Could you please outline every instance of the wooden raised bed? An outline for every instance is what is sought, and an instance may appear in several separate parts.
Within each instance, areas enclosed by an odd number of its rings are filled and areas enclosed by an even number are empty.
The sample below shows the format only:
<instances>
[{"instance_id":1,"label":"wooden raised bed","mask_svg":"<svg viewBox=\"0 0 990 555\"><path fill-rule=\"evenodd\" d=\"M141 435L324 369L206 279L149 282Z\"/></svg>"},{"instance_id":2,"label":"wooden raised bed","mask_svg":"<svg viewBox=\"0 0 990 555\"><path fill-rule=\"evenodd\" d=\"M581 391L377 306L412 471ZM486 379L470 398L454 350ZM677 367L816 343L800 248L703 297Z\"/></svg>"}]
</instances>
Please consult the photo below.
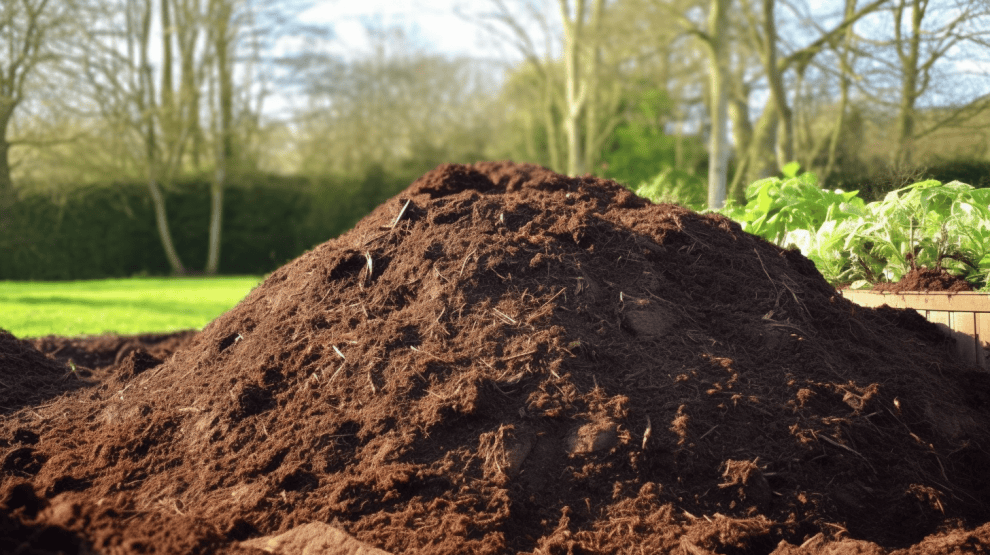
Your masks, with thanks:
<instances>
[{"instance_id":1,"label":"wooden raised bed","mask_svg":"<svg viewBox=\"0 0 990 555\"><path fill-rule=\"evenodd\" d=\"M990 294L973 292L906 292L894 293L857 290L842 290L843 296L855 303L867 307L877 307L885 304L897 308L912 308L942 329L945 333L956 340L956 348L962 358L985 370L990 370Z\"/></svg>"}]
</instances>

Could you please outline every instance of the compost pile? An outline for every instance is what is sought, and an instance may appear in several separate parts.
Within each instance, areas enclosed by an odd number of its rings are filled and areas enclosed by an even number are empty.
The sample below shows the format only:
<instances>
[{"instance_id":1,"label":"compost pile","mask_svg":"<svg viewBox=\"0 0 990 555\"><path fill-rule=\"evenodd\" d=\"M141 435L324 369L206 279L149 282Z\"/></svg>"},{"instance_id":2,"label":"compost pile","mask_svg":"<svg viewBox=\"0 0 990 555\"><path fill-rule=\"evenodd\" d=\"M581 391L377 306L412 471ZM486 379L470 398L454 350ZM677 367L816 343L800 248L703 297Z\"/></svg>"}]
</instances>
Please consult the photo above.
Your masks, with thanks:
<instances>
[{"instance_id":1,"label":"compost pile","mask_svg":"<svg viewBox=\"0 0 990 555\"><path fill-rule=\"evenodd\" d=\"M372 212L352 230L280 268L237 305L169 356L134 347L85 386L5 414L0 427L2 527L35 549L119 553L260 553L251 539L325 522L390 553L797 553L833 550L839 541L862 553L882 553L913 545L913 554L990 546L990 379L955 361L940 332L913 311L861 309L840 297L805 257L750 236L726 218L643 201L615 183L589 177L572 179L529 164L442 165ZM2 381L18 371L0 367Z\"/></svg>"}]
</instances>

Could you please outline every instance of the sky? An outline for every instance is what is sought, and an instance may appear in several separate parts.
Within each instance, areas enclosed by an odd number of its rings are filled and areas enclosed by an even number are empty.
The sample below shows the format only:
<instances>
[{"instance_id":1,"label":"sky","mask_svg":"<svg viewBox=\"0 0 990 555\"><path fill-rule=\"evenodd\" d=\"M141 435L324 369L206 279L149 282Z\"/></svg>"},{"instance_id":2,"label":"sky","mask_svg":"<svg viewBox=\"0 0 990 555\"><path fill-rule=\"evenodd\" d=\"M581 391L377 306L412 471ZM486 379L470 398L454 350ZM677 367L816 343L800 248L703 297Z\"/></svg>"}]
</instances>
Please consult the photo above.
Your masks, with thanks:
<instances>
[{"instance_id":1,"label":"sky","mask_svg":"<svg viewBox=\"0 0 990 555\"><path fill-rule=\"evenodd\" d=\"M408 37L425 50L452 55L464 55L480 58L502 57L505 53L495 47L491 38L467 17L460 16L456 13L469 14L484 10L490 5L490 0L315 0L313 7L302 14L300 18L304 22L316 24L329 24L333 29L335 36L332 48L340 50L342 54L349 55L367 51L369 45L365 28L367 24L385 28L396 27L403 29Z\"/></svg>"},{"instance_id":2,"label":"sky","mask_svg":"<svg viewBox=\"0 0 990 555\"><path fill-rule=\"evenodd\" d=\"M425 51L453 56L462 55L512 66L520 61L522 56L508 45L498 45L498 40L478 24L477 14L495 9L493 0L312 0L312 7L301 14L299 20L311 24L326 25L332 29L334 37L326 46L327 50L345 59L357 57L369 52L371 46L366 29L370 26L380 29L400 28L405 32L406 40ZM840 14L841 2L834 0L823 2L809 0L806 16L814 17L819 25L827 27L834 25L828 17L822 17L826 12L834 17ZM963 56L955 68L955 72L985 75L990 63L986 59L976 60ZM889 26L887 13L879 13L862 20L857 29L868 36L872 34L871 28L884 29ZM953 94L937 91L923 99L921 103L951 103ZM789 37L789 42L796 45L805 44L817 36L817 32L806 36ZM525 0L551 10L556 15L554 0ZM796 15L787 10L780 10L779 16L793 19ZM758 93L753 100L762 107L763 98ZM540 34L535 23L530 30L534 36ZM783 27L780 32L802 27L792 25ZM955 92L972 96L972 90ZM508 6L516 6L521 2L507 1Z\"/></svg>"}]
</instances>

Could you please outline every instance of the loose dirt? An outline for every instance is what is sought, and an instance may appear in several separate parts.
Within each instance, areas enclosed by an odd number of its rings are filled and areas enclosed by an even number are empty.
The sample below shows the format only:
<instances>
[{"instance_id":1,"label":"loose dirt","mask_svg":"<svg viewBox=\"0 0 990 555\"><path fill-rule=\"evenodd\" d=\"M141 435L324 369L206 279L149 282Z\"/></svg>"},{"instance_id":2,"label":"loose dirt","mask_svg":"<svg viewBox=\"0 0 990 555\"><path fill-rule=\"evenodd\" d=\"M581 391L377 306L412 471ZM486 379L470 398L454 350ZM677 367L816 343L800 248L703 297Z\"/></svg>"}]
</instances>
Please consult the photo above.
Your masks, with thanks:
<instances>
[{"instance_id":1,"label":"loose dirt","mask_svg":"<svg viewBox=\"0 0 990 555\"><path fill-rule=\"evenodd\" d=\"M805 257L750 236L721 215L700 215L672 205L653 205L609 181L561 176L534 165L442 165L372 212L351 231L312 250L273 273L242 302L201 331L155 351L151 344L105 345L79 378L61 364L73 349L54 338L28 343L0 334L0 406L0 536L0 550L30 553L298 553L299 533L335 529L390 553L951 553L990 547L990 375L968 371L936 328L912 311L861 308L841 298Z\"/></svg>"},{"instance_id":2,"label":"loose dirt","mask_svg":"<svg viewBox=\"0 0 990 555\"><path fill-rule=\"evenodd\" d=\"M911 270L897 282L891 283L878 283L872 289L876 291L901 292L908 291L944 291L951 292L969 291L973 289L966 280L960 277L951 275L944 268L930 268L923 266Z\"/></svg>"}]
</instances>

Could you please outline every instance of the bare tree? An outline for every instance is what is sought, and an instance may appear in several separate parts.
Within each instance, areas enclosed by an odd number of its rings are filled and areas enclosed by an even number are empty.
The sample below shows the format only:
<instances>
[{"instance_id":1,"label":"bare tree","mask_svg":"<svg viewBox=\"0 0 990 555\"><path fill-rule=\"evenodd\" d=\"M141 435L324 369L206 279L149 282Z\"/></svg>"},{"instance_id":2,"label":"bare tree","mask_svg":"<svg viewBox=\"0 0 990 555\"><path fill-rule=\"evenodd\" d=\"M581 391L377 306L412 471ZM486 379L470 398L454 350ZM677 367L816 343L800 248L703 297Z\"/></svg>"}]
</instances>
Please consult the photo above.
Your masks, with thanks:
<instances>
[{"instance_id":1,"label":"bare tree","mask_svg":"<svg viewBox=\"0 0 990 555\"><path fill-rule=\"evenodd\" d=\"M233 155L233 108L234 96L233 73L233 60L236 36L233 0L209 0L209 35L215 69L216 87L215 176L211 184L211 203L206 273L212 275L218 273L221 241L221 230L223 215L223 198Z\"/></svg>"},{"instance_id":2,"label":"bare tree","mask_svg":"<svg viewBox=\"0 0 990 555\"><path fill-rule=\"evenodd\" d=\"M776 126L776 165L780 167L795 159L795 138L793 113L784 74L793 68L796 75L796 83L793 88L796 93L812 60L826 48L837 43L857 21L879 9L887 0L874 0L861 8L847 12L838 24L827 30L820 30L820 35L810 43L783 56L778 56L780 41L776 22L775 7L777 0L760 0L759 20L752 19L757 12L747 5L743 12L750 18L750 38L755 47L761 54L762 68L770 90L768 109L775 111L775 117L771 118L766 114L760 119L767 123L775 119L779 122ZM771 126L758 124L748 155L750 159L748 164L751 171L760 171L759 164L754 162L762 157L760 151L766 143L764 138L774 130Z\"/></svg>"},{"instance_id":3,"label":"bare tree","mask_svg":"<svg viewBox=\"0 0 990 555\"><path fill-rule=\"evenodd\" d=\"M555 170L577 175L591 171L600 159L602 146L619 122L618 107L622 94L618 70L630 54L614 44L607 44L618 24L612 16L624 2L609 3L604 0L556 0L556 17L552 16L551 2L516 2L511 5L504 0L491 0L491 11L468 17L480 25L493 36L512 46L533 70L532 76L539 80L536 88L541 94L541 115L539 121L546 135L550 164ZM531 126L538 120L530 115L525 117Z\"/></svg>"},{"instance_id":4,"label":"bare tree","mask_svg":"<svg viewBox=\"0 0 990 555\"><path fill-rule=\"evenodd\" d=\"M4 0L0 7L0 209L8 208L15 198L13 187L9 152L13 143L9 132L16 110L24 101L29 92L31 80L42 66L55 63L60 59L59 44L70 21L70 4L62 0Z\"/></svg>"},{"instance_id":5,"label":"bare tree","mask_svg":"<svg viewBox=\"0 0 990 555\"><path fill-rule=\"evenodd\" d=\"M843 34L842 42L837 50L837 54L839 62L840 96L836 114L836 119L829 137L828 156L826 164L821 176L821 183L827 182L835 168L839 143L846 126L846 114L849 101L849 93L852 71L852 42L854 37L853 26L848 26ZM845 18L850 18L854 12L856 0L845 0Z\"/></svg>"},{"instance_id":6,"label":"bare tree","mask_svg":"<svg viewBox=\"0 0 990 555\"><path fill-rule=\"evenodd\" d=\"M519 13L508 5L505 0L491 0L491 10L479 14L462 16L475 22L494 37L515 49L527 65L532 68L539 94L540 114L539 120L547 138L547 148L550 167L556 171L567 171L561 159L570 159L564 144L560 141L556 113L565 101L559 91L559 76L553 60L554 54L553 42L555 35L549 15L539 5L529 2L524 2ZM530 119L530 127L534 122Z\"/></svg>"},{"instance_id":7,"label":"bare tree","mask_svg":"<svg viewBox=\"0 0 990 555\"><path fill-rule=\"evenodd\" d=\"M931 0L897 0L892 10L894 38L890 45L895 51L900 79L900 90L896 121L896 135L897 149L893 159L896 166L905 166L913 163L914 141L942 127L961 123L990 107L990 95L982 94L973 100L957 104L956 108L923 129L918 129L917 103L938 80L938 63L947 59L954 49L966 45L986 48L990 43L990 7L985 3L967 1L949 2L940 6L941 10L932 10ZM944 81L938 87L945 87Z\"/></svg>"},{"instance_id":8,"label":"bare tree","mask_svg":"<svg viewBox=\"0 0 990 555\"><path fill-rule=\"evenodd\" d=\"M674 13L684 30L697 38L702 44L708 56L709 114L711 125L709 144L708 200L708 207L714 209L722 208L727 196L727 180L729 153L728 135L729 105L728 77L729 71L729 11L733 0L710 0L708 8L706 27L702 28L681 12Z\"/></svg>"},{"instance_id":9,"label":"bare tree","mask_svg":"<svg viewBox=\"0 0 990 555\"><path fill-rule=\"evenodd\" d=\"M208 253L205 272L214 276L219 270L223 214L224 192L234 174L242 174L253 161L249 159L247 146L259 131L264 102L268 95L272 76L265 71L273 64L270 55L278 38L300 30L291 22L308 5L297 1L267 2L260 0L206 0L205 14L201 21L206 40L202 66L209 77L210 104L213 116L214 177L210 185L211 206L208 239ZM167 0L197 3L201 0Z\"/></svg>"},{"instance_id":10,"label":"bare tree","mask_svg":"<svg viewBox=\"0 0 990 555\"><path fill-rule=\"evenodd\" d=\"M156 7L153 0L119 0L113 3L90 4L89 19L83 27L88 39L82 47L82 54L77 61L88 85L90 101L96 106L101 119L129 132L143 147L132 152L143 172L154 207L156 225L165 254L175 274L185 274L187 270L175 248L169 223L162 183L169 183L180 169L182 152L192 132L191 125L198 120L188 115L198 109L188 91L200 87L200 81L192 76L183 75L179 80L183 85L178 96L173 89L171 47L173 34L168 30L161 34L163 42L162 55L169 58L152 60ZM194 75L198 68L189 68L183 62L183 72L190 70ZM179 52L180 59L188 59L189 53ZM191 47L195 43L179 42L180 46ZM161 67L162 72L156 72L156 66Z\"/></svg>"},{"instance_id":11,"label":"bare tree","mask_svg":"<svg viewBox=\"0 0 990 555\"><path fill-rule=\"evenodd\" d=\"M452 58L420 50L395 29L369 29L373 51L354 60L342 60L323 52L312 52L286 62L299 80L308 105L297 111L294 120L300 131L298 139L301 171L308 174L362 175L373 169L390 173L400 172L410 165L418 167L479 156L490 139L492 114L490 80L479 69L478 63L465 58Z\"/></svg>"},{"instance_id":12,"label":"bare tree","mask_svg":"<svg viewBox=\"0 0 990 555\"><path fill-rule=\"evenodd\" d=\"M585 173L585 156L582 149L580 122L583 113L588 107L589 97L595 94L594 88L597 83L598 65L600 55L599 44L602 39L601 32L604 0L591 0L590 7L587 0L574 0L575 7L572 11L569 0L558 0L564 32L563 49L565 76L565 100L564 129L567 140L568 161L567 172L571 175L579 175Z\"/></svg>"},{"instance_id":13,"label":"bare tree","mask_svg":"<svg viewBox=\"0 0 990 555\"><path fill-rule=\"evenodd\" d=\"M206 274L219 272L224 190L237 166L243 162L238 145L245 141L247 125L237 126L241 122L259 119L246 113L259 111L268 86L258 68L268 61L259 59L270 45L261 43L263 37L272 37L299 6L291 2L268 6L248 0L95 0L89 3L89 18L82 26L86 39L76 61L87 85L88 100L106 126L123 131L123 151L133 155L134 164L143 173L155 210L156 225L172 271L178 274L189 272L174 246L163 192L182 172L212 169ZM210 117L206 130L201 122Z\"/></svg>"}]
</instances>

